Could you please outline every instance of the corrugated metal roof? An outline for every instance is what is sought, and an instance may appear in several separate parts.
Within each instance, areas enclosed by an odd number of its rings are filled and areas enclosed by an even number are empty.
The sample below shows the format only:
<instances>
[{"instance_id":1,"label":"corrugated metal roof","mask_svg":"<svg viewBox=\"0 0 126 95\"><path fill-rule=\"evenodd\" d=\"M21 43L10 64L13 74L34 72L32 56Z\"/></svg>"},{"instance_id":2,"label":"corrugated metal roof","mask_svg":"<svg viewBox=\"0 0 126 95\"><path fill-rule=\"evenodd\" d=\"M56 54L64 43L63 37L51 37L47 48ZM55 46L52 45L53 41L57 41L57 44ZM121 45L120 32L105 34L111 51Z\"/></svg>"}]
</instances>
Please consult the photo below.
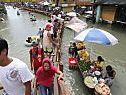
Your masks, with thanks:
<instances>
[{"instance_id":1,"label":"corrugated metal roof","mask_svg":"<svg viewBox=\"0 0 126 95\"><path fill-rule=\"evenodd\" d=\"M126 0L97 0L97 3L102 4L118 4L116 5L126 4Z\"/></svg>"}]
</instances>

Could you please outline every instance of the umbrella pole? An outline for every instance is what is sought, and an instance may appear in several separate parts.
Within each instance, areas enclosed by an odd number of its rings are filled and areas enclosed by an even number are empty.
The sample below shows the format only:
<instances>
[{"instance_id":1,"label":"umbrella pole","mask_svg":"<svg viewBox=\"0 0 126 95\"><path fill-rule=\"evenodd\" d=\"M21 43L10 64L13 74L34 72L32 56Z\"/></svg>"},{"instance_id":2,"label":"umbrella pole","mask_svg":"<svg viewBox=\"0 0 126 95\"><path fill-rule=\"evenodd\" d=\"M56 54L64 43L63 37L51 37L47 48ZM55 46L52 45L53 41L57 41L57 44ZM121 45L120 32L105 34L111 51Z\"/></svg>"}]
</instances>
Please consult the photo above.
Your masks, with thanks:
<instances>
[{"instance_id":1,"label":"umbrella pole","mask_svg":"<svg viewBox=\"0 0 126 95\"><path fill-rule=\"evenodd\" d=\"M74 38L75 36L75 30L74 32Z\"/></svg>"},{"instance_id":2,"label":"umbrella pole","mask_svg":"<svg viewBox=\"0 0 126 95\"><path fill-rule=\"evenodd\" d=\"M91 42L90 49L90 59L93 60L93 47Z\"/></svg>"}]
</instances>

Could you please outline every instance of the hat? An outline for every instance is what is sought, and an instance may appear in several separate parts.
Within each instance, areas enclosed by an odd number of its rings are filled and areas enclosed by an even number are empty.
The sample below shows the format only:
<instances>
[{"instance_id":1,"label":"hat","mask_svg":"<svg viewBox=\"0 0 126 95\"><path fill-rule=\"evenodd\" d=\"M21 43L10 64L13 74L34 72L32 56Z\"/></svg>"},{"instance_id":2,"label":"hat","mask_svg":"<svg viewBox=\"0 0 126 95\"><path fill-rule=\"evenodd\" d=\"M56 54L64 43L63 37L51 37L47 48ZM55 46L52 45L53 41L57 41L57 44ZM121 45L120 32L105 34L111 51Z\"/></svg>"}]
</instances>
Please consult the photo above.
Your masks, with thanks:
<instances>
[{"instance_id":1,"label":"hat","mask_svg":"<svg viewBox=\"0 0 126 95\"><path fill-rule=\"evenodd\" d=\"M32 44L32 46L37 46L39 44L35 41L33 41Z\"/></svg>"},{"instance_id":2,"label":"hat","mask_svg":"<svg viewBox=\"0 0 126 95\"><path fill-rule=\"evenodd\" d=\"M47 28L51 28L53 26L51 24L47 24L46 27Z\"/></svg>"},{"instance_id":3,"label":"hat","mask_svg":"<svg viewBox=\"0 0 126 95\"><path fill-rule=\"evenodd\" d=\"M73 43L73 41L70 41L70 43Z\"/></svg>"}]
</instances>

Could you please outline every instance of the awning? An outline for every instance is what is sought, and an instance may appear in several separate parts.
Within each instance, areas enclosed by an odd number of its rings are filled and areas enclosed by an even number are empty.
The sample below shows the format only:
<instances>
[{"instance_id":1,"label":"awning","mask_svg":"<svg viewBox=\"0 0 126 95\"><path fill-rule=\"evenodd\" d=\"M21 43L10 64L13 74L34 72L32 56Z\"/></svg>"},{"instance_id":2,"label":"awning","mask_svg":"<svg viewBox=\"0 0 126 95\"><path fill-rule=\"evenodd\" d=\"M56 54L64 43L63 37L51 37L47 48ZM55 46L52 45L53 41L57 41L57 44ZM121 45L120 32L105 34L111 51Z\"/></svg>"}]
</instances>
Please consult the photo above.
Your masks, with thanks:
<instances>
[{"instance_id":1,"label":"awning","mask_svg":"<svg viewBox=\"0 0 126 95\"><path fill-rule=\"evenodd\" d=\"M76 17L73 17L69 22L69 23L65 25L67 27L77 32L79 32L84 29L87 28L87 23L83 22L83 21Z\"/></svg>"},{"instance_id":2,"label":"awning","mask_svg":"<svg viewBox=\"0 0 126 95\"><path fill-rule=\"evenodd\" d=\"M102 4L114 4L115 6L115 4L119 5L126 4L126 0L98 0L97 3Z\"/></svg>"}]
</instances>

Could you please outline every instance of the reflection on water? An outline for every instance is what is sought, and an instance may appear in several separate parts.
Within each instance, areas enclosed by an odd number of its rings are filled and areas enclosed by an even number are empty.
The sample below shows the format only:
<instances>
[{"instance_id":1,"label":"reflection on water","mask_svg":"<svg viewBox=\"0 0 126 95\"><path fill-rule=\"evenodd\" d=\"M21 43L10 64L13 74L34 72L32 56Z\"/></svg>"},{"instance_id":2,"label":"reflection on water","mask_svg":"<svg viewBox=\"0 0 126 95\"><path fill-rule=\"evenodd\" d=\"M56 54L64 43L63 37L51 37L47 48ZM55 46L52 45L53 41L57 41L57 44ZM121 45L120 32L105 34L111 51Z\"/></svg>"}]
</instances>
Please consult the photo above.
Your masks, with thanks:
<instances>
[{"instance_id":1,"label":"reflection on water","mask_svg":"<svg viewBox=\"0 0 126 95\"><path fill-rule=\"evenodd\" d=\"M6 19L6 23L4 23L0 22L0 36L1 36L8 40L9 44L9 55L12 56L17 57L25 62L29 64L29 48L24 46L24 42L26 38L30 35L36 35L38 31L39 27L41 27L43 28L45 23L47 22L48 17L38 14L33 14L37 17L37 21L34 23L30 21L30 16L27 11L21 10L18 11L22 14L19 16L16 14L18 9L14 9L11 7L7 7L7 9L8 15L4 17ZM96 24L95 27L97 27L107 31L114 35L115 37L119 39L119 44L118 44L114 46L104 46L96 44L90 43L86 43L87 48L91 49L90 48L91 44L92 46L93 54L95 60L96 56L101 55L105 58L106 64L112 64L115 69L116 69L117 73L117 74L114 85L112 88L112 91L113 95L125 95L124 92L125 94L126 85L122 82L125 82L126 78L126 74L123 72L126 72L126 68L125 70L126 64L126 57L125 59L126 51L125 53L126 45L126 29L121 28L120 26L113 27L112 28L110 24ZM68 49L67 45L69 44L69 41L73 40L73 38L74 32L70 30L66 29L65 30L63 37L62 54L63 54L62 59L64 66L65 80L67 85L68 84L69 85L69 89L72 91L72 95L91 95L90 91L84 86L83 80L79 71L73 70L69 70L68 67L68 57L66 53L66 52ZM89 27L93 25L89 22L88 21Z\"/></svg>"},{"instance_id":2,"label":"reflection on water","mask_svg":"<svg viewBox=\"0 0 126 95\"><path fill-rule=\"evenodd\" d=\"M9 52L10 50L9 55L16 57L17 57L23 60L27 63L29 63L29 56L28 52L29 48L25 47L24 44L25 40L28 36L35 35L37 34L39 27L44 28L44 25L47 21L48 17L38 14L33 13L35 14L34 15L38 18L36 22L34 23L30 21L30 16L27 11L19 10L18 9L14 9L11 7L6 7L8 15L6 16L4 16L4 18L6 22L7 23L0 22L0 36L1 36L6 39L8 40L9 44L9 49L10 47ZM21 15L17 15L17 10L21 13Z\"/></svg>"}]
</instances>

